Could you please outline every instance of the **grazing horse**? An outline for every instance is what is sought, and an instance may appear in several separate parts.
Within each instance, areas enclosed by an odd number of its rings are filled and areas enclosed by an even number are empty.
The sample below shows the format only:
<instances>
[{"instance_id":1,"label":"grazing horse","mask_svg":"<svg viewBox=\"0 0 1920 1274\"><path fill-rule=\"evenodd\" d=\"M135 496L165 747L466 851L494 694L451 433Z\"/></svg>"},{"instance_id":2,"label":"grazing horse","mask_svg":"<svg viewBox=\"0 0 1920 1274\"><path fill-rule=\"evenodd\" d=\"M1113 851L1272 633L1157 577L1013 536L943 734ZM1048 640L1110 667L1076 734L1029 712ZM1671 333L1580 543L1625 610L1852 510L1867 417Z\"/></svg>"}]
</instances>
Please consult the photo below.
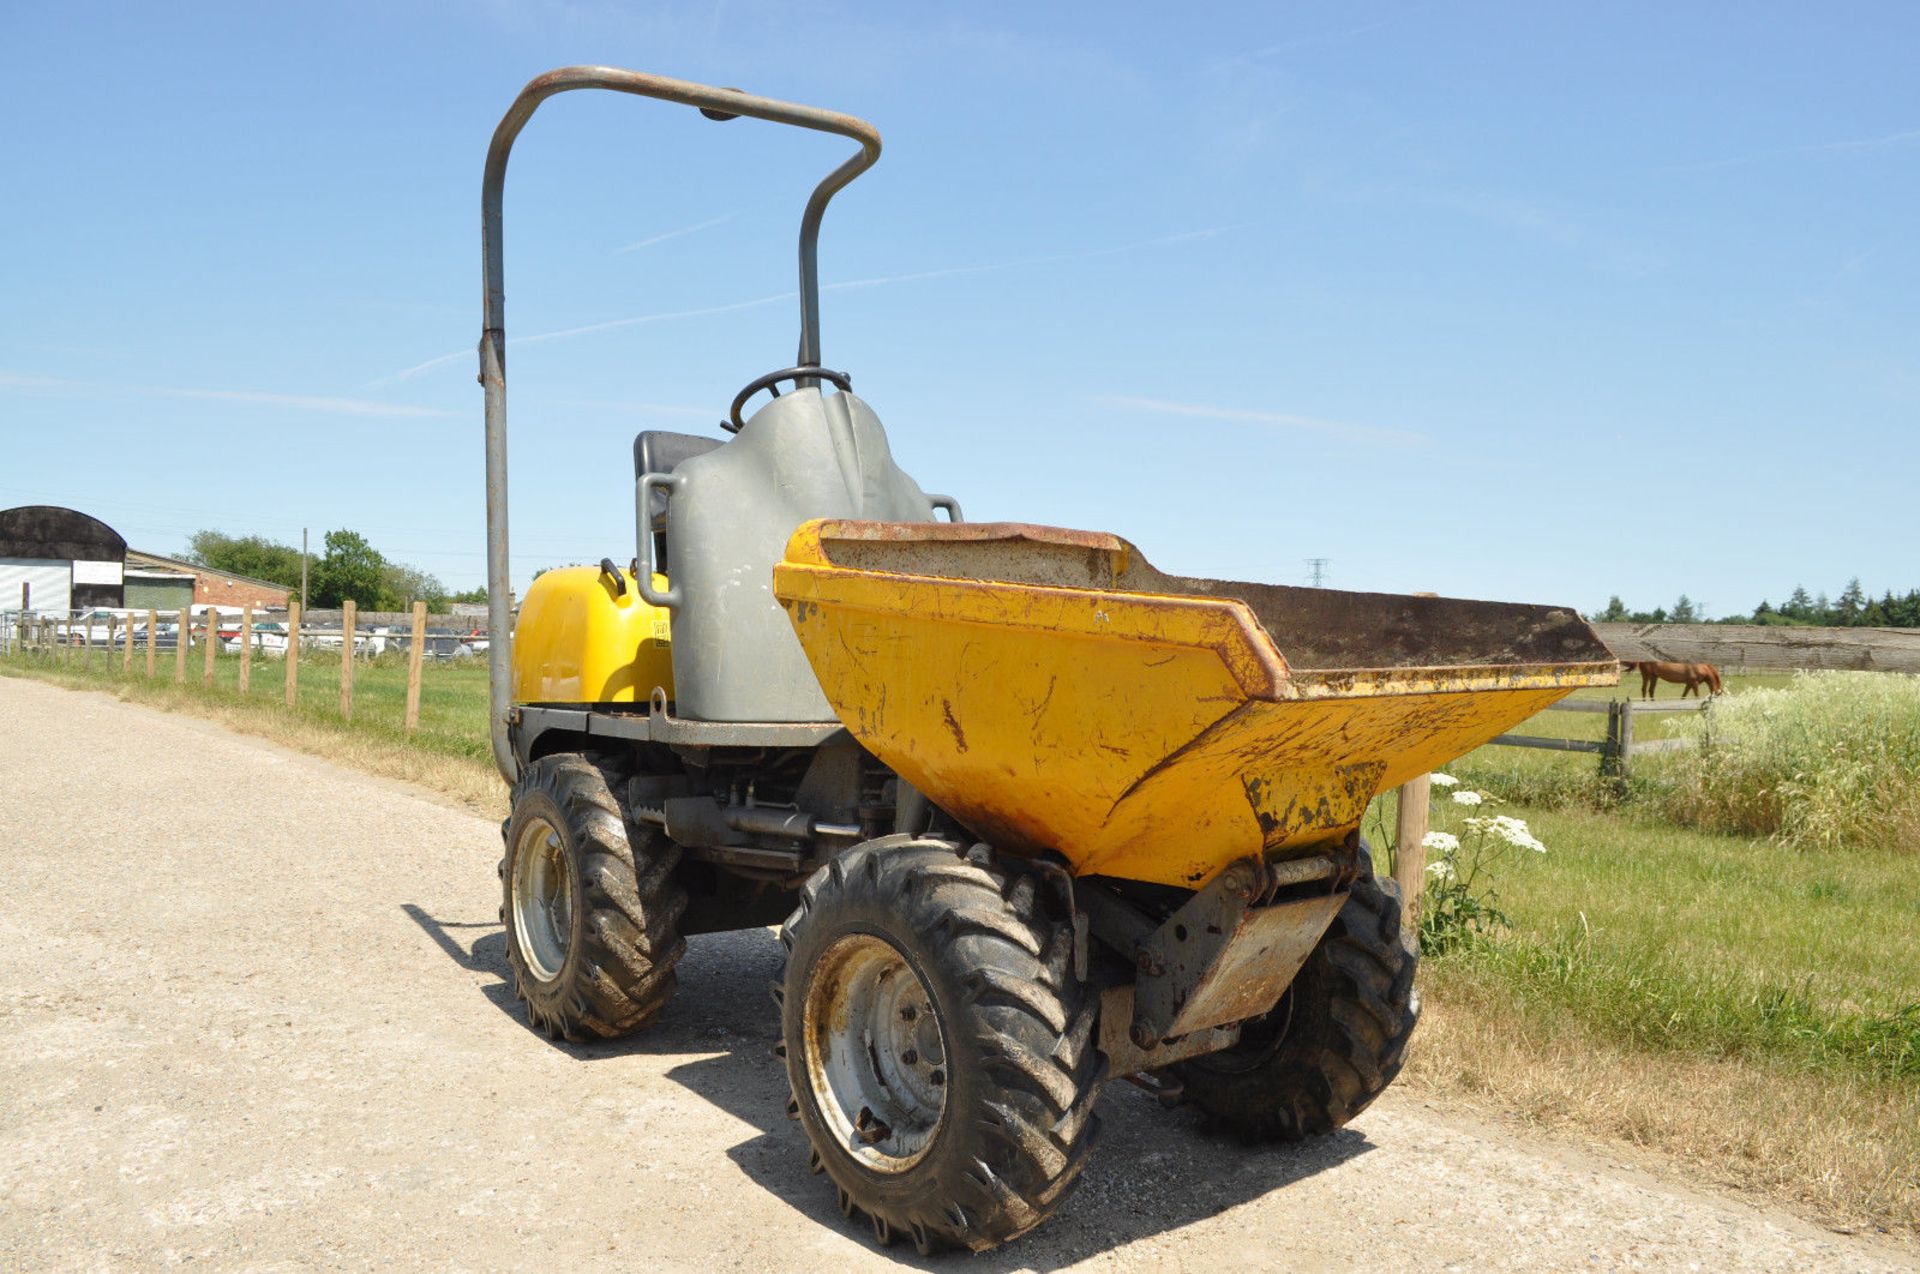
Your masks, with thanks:
<instances>
[{"instance_id":1,"label":"grazing horse","mask_svg":"<svg viewBox=\"0 0 1920 1274\"><path fill-rule=\"evenodd\" d=\"M1638 670L1641 676L1643 698L1654 699L1657 683L1662 680L1684 684L1681 698L1697 694L1700 685L1706 684L1712 697L1724 693L1719 671L1712 665L1704 663L1660 662L1625 662L1624 668Z\"/></svg>"}]
</instances>

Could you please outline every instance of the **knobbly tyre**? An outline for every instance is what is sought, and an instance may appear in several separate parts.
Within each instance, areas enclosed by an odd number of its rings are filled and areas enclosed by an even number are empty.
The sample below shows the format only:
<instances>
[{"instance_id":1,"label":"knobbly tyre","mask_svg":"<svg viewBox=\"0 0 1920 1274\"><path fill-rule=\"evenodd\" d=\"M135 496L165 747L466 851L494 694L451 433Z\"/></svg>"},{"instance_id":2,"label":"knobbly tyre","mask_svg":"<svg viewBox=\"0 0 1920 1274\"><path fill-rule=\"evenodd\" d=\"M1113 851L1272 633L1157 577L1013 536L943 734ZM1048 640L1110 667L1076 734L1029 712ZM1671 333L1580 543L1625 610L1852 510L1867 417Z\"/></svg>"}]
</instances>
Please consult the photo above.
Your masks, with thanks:
<instances>
[{"instance_id":1,"label":"knobbly tyre","mask_svg":"<svg viewBox=\"0 0 1920 1274\"><path fill-rule=\"evenodd\" d=\"M1247 1139L1286 1140L1331 1132L1363 1110L1399 1072L1417 1015L1414 951L1394 883L1377 877L1357 827L1371 797L1466 752L1581 686L1615 684L1618 664L1571 609L1339 592L1164 575L1115 535L963 520L955 499L927 493L894 463L880 419L821 354L816 241L827 202L879 158L879 133L851 116L631 71L572 66L536 78L516 99L493 136L483 183L484 327L492 752L513 793L500 870L511 976L533 1023L568 1041L617 1036L643 1026L669 1001L686 935L779 923L787 964L774 989L793 1114L846 1214L867 1217L877 1241L983 1250L1022 1234L1058 1209L1093 1149L1098 1086L1129 1077ZM633 443L636 550L630 564L548 571L533 582L510 631L501 191L513 140L546 97L592 87L843 136L858 148L813 191L800 222L798 359L739 390L717 437L645 431Z\"/></svg>"}]
</instances>

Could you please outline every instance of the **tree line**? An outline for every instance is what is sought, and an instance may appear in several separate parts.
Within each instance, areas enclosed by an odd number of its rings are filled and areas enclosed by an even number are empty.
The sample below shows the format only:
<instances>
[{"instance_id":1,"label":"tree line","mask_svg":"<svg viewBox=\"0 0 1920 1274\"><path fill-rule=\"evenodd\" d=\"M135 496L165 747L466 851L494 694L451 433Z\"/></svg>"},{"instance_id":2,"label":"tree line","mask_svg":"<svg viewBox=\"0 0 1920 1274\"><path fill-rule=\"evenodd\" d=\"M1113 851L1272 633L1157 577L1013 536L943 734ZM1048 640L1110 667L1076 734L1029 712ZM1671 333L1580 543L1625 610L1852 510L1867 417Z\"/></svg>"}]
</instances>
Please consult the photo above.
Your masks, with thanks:
<instances>
[{"instance_id":1,"label":"tree line","mask_svg":"<svg viewBox=\"0 0 1920 1274\"><path fill-rule=\"evenodd\" d=\"M1796 586L1786 600L1777 607L1764 598L1750 613L1711 618L1684 592L1671 609L1659 608L1649 611L1629 610L1618 595L1611 596L1606 608L1587 617L1595 622L1755 624L1769 626L1872 627L1920 628L1920 588L1898 596L1889 590L1878 598L1869 597L1857 576L1833 600L1824 592L1812 597L1804 587Z\"/></svg>"},{"instance_id":2,"label":"tree line","mask_svg":"<svg viewBox=\"0 0 1920 1274\"><path fill-rule=\"evenodd\" d=\"M450 602L485 602L485 588L451 593L437 578L421 570L386 558L361 534L343 528L323 535L323 552L307 561L307 605L335 609L350 599L363 610L399 611L420 600L437 609ZM182 559L207 567L283 585L298 595L302 584L302 551L258 535L236 536L210 529L192 534Z\"/></svg>"}]
</instances>

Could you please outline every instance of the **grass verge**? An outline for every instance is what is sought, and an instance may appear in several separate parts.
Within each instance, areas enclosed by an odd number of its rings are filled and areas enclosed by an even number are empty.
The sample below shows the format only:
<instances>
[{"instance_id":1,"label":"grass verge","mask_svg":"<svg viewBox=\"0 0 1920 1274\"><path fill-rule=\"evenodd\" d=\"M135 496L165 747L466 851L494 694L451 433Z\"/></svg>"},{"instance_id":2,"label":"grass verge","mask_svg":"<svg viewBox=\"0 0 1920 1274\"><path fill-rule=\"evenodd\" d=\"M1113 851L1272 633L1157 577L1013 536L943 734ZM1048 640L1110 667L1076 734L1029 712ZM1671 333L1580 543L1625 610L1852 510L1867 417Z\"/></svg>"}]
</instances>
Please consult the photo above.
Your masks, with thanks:
<instances>
[{"instance_id":1,"label":"grass verge","mask_svg":"<svg viewBox=\"0 0 1920 1274\"><path fill-rule=\"evenodd\" d=\"M1494 884L1510 929L1427 960L1422 979L1429 1009L1406 1074L1414 1086L1459 1096L1541 1127L1580 1130L1659 1153L1709 1180L1772 1194L1835 1226L1879 1229L1920 1239L1920 877L1900 835L1870 843L1789 845L1780 836L1732 835L1675 824L1657 786L1644 800L1584 799L1595 762L1589 757L1482 749L1449 770L1483 792L1548 798L1537 806L1509 799L1469 808L1438 792L1433 827L1462 836L1466 817L1495 811L1524 817L1548 852L1516 854L1502 863ZM1550 719L1578 727L1594 718L1562 714ZM1543 715L1527 731L1545 733Z\"/></svg>"}]
</instances>

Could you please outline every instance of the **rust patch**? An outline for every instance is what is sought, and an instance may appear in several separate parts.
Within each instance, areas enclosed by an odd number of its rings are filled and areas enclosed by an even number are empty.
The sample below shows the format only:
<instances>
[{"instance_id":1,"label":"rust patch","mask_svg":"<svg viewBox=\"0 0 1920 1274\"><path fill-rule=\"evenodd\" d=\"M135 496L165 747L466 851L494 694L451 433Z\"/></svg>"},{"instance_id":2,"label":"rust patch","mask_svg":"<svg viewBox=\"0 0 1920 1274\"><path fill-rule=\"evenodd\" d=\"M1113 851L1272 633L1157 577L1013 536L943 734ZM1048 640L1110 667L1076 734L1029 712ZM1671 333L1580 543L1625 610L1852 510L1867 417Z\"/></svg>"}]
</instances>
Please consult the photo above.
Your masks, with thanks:
<instances>
[{"instance_id":1,"label":"rust patch","mask_svg":"<svg viewBox=\"0 0 1920 1274\"><path fill-rule=\"evenodd\" d=\"M969 750L964 730L954 715L951 701L943 698L942 702L944 723L954 738L957 749L963 753Z\"/></svg>"}]
</instances>

